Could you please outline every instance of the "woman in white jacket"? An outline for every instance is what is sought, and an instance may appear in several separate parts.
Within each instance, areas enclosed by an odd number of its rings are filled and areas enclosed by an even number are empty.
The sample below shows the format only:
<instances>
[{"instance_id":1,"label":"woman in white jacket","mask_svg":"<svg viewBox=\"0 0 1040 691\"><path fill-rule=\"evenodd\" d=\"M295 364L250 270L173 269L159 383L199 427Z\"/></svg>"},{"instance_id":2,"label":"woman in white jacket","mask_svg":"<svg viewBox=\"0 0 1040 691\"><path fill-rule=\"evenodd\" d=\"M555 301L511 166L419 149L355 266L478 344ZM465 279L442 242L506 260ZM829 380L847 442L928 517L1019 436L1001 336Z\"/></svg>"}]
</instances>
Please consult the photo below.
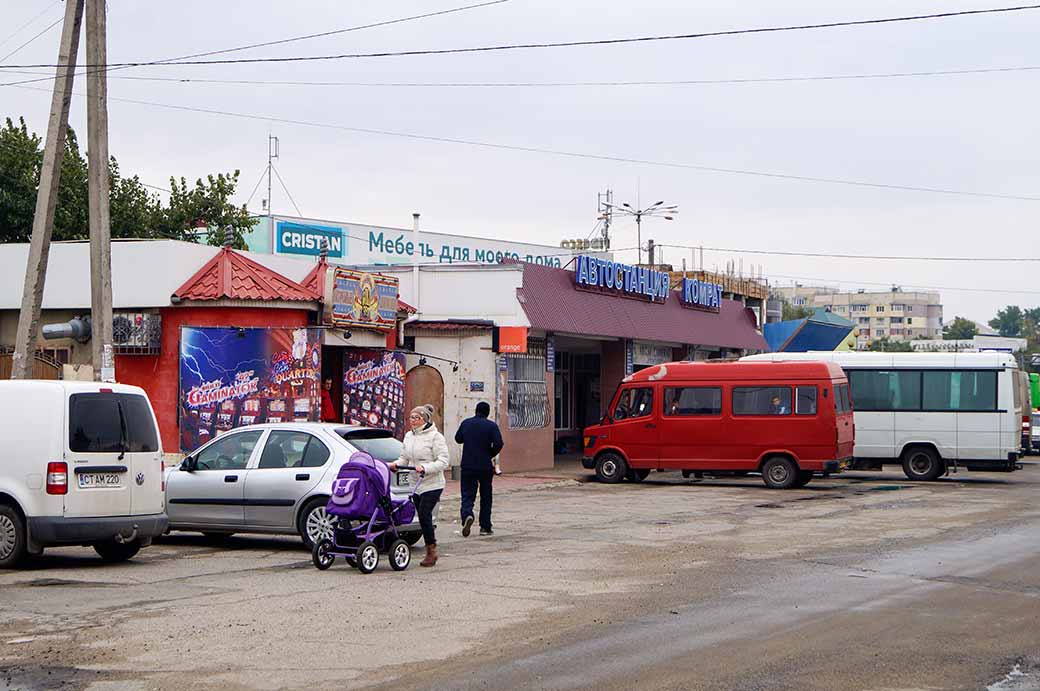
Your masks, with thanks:
<instances>
[{"instance_id":1,"label":"woman in white jacket","mask_svg":"<svg viewBox=\"0 0 1040 691\"><path fill-rule=\"evenodd\" d=\"M410 413L408 422L411 429L404 437L401 456L396 462L388 464L391 471L397 470L398 466L414 466L423 477L416 500L417 515L422 531L426 548L426 556L419 565L426 567L434 567L438 558L432 513L441 497L445 484L444 472L449 466L449 452L444 436L438 431L432 419L434 410L431 405L415 407Z\"/></svg>"}]
</instances>

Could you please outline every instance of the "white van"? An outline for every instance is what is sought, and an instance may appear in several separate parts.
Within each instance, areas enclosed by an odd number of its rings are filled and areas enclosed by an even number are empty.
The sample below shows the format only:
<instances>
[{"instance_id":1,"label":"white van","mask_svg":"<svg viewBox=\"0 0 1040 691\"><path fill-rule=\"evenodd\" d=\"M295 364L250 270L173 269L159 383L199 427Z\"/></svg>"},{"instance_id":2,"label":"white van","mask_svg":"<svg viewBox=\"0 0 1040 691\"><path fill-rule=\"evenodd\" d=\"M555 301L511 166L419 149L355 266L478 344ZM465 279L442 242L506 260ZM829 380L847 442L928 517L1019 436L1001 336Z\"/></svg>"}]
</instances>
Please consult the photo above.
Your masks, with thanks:
<instances>
[{"instance_id":1,"label":"white van","mask_svg":"<svg viewBox=\"0 0 1040 691\"><path fill-rule=\"evenodd\" d=\"M158 427L150 402L142 389L127 385L56 381L18 380L0 382L0 533L0 569L13 566L26 554L40 554L45 547L61 545L91 545L106 562L127 560L167 529L167 519L164 512L163 461Z\"/></svg>"},{"instance_id":2,"label":"white van","mask_svg":"<svg viewBox=\"0 0 1040 691\"><path fill-rule=\"evenodd\" d=\"M779 353L748 356L745 360L812 360L834 362L844 369L849 380L855 423L854 469L881 469L883 463L901 463L907 477L914 480L934 480L952 468L963 467L969 470L1007 472L1019 469L1025 408L1017 363L1011 354L987 352L975 353L810 352L806 353Z\"/></svg>"}]
</instances>

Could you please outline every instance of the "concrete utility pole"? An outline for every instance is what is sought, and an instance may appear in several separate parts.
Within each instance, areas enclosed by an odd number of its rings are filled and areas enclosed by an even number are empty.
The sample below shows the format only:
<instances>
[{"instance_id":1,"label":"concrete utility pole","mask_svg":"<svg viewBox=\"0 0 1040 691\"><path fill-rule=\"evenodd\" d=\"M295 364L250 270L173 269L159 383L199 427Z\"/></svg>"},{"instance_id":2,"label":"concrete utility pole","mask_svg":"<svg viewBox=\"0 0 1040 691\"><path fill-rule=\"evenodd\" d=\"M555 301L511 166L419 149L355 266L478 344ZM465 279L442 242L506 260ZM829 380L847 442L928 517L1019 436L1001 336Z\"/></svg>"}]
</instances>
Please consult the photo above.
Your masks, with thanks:
<instances>
[{"instance_id":1,"label":"concrete utility pole","mask_svg":"<svg viewBox=\"0 0 1040 691\"><path fill-rule=\"evenodd\" d=\"M87 62L90 67L87 73L89 208L91 281L92 349L95 381L115 381L112 339L113 318L112 311L110 201L107 94L106 0L87 0L87 24L86 47Z\"/></svg>"},{"instance_id":2,"label":"concrete utility pole","mask_svg":"<svg viewBox=\"0 0 1040 691\"><path fill-rule=\"evenodd\" d=\"M32 365L39 325L48 259L60 178L61 165L64 155L69 113L85 0L66 0L66 10L58 56L56 73L28 257L12 367L12 379L26 379L32 376Z\"/></svg>"}]
</instances>

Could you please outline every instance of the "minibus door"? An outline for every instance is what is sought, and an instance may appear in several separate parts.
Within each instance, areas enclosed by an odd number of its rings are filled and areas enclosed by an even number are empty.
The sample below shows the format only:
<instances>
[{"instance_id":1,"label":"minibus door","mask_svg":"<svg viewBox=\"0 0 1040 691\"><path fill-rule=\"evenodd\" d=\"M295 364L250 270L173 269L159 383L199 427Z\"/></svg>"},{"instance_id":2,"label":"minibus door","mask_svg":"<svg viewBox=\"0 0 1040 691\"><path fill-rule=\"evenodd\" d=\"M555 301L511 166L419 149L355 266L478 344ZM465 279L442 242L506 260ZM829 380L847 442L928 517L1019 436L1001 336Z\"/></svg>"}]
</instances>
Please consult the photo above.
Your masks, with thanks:
<instances>
[{"instance_id":1,"label":"minibus door","mask_svg":"<svg viewBox=\"0 0 1040 691\"><path fill-rule=\"evenodd\" d=\"M611 423L609 427L608 442L613 446L620 448L632 465L642 468L657 468L660 456L657 404L654 386L637 386L623 388L611 413Z\"/></svg>"}]
</instances>

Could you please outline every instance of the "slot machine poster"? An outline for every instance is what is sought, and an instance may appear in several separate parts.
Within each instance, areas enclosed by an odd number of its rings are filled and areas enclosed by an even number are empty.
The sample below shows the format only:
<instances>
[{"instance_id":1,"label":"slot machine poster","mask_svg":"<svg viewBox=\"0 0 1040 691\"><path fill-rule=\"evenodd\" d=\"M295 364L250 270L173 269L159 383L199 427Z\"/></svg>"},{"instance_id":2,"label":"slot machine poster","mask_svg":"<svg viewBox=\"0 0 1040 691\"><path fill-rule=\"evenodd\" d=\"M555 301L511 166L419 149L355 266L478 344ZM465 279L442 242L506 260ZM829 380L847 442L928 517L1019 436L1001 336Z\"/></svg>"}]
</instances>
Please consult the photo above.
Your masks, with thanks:
<instances>
[{"instance_id":1,"label":"slot machine poster","mask_svg":"<svg viewBox=\"0 0 1040 691\"><path fill-rule=\"evenodd\" d=\"M179 360L180 373L179 406L180 445L182 451L190 451L220 434L236 427L266 422L318 421L320 410L321 330L309 328L182 327Z\"/></svg>"},{"instance_id":2,"label":"slot machine poster","mask_svg":"<svg viewBox=\"0 0 1040 691\"><path fill-rule=\"evenodd\" d=\"M404 353L358 349L347 349L344 354L344 420L351 424L390 430L396 438L403 439L405 431L405 357Z\"/></svg>"}]
</instances>

